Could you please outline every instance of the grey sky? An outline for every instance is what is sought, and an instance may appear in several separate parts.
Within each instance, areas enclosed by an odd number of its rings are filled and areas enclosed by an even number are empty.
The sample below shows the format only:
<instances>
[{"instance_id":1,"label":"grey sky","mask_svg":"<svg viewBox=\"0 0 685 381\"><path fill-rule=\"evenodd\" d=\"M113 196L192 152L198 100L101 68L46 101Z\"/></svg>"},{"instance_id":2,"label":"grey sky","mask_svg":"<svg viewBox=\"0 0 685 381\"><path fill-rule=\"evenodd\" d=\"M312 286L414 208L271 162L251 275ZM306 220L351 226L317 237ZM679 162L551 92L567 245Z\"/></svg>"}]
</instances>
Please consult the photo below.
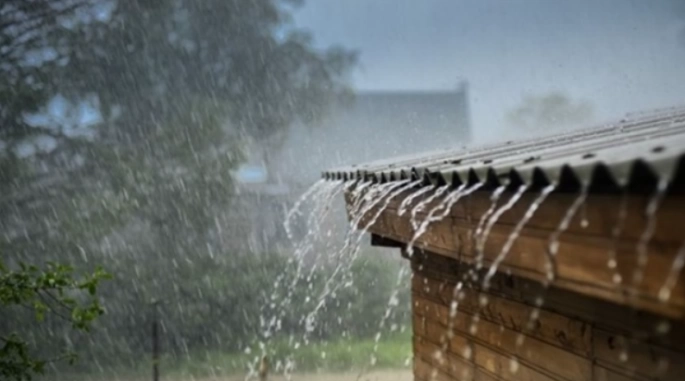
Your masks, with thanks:
<instances>
[{"instance_id":1,"label":"grey sky","mask_svg":"<svg viewBox=\"0 0 685 381\"><path fill-rule=\"evenodd\" d=\"M677 38L685 23L685 15L675 15L677 0L632 1L628 0L471 0L310 0L296 15L296 24L312 30L319 45L338 43L361 51L361 66L353 80L359 89L446 89L454 86L462 77L471 83L475 137L479 140L491 140L490 134L502 132L505 113L521 101L522 96L557 90L592 101L601 120L631 111L685 104L685 47Z\"/></svg>"}]
</instances>

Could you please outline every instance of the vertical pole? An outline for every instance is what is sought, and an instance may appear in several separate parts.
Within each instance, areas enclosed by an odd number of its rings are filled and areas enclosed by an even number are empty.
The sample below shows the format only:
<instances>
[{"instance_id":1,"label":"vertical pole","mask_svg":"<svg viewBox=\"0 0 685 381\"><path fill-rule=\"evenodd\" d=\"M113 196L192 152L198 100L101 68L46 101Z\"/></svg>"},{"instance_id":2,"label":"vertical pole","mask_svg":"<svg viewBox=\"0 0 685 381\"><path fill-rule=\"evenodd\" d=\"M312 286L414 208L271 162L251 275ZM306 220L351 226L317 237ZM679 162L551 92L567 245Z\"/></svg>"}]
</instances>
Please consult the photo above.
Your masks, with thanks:
<instances>
[{"instance_id":1,"label":"vertical pole","mask_svg":"<svg viewBox=\"0 0 685 381\"><path fill-rule=\"evenodd\" d=\"M152 333L152 341L153 349L152 347L153 377L153 381L159 381L159 350L160 352L159 343L158 320L158 305L157 301L153 301L153 310Z\"/></svg>"}]
</instances>

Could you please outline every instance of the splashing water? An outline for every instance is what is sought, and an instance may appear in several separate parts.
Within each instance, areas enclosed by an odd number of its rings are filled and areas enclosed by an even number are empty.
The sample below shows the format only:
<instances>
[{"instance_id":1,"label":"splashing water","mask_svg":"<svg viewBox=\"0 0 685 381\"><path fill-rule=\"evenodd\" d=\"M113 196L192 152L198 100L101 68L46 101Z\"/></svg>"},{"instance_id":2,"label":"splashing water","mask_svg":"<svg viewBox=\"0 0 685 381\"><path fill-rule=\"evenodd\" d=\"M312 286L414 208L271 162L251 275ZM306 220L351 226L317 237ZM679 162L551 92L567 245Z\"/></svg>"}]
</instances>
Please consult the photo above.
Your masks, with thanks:
<instances>
[{"instance_id":1,"label":"splashing water","mask_svg":"<svg viewBox=\"0 0 685 381\"><path fill-rule=\"evenodd\" d=\"M431 197L436 198L441 192L439 192L442 188L435 192L433 196L423 200L412 210L412 225L414 229L414 233L407 246L408 255L411 256L413 253L413 246L417 239L423 234L430 223L433 216L437 211L447 207L450 200L455 198L455 194L458 197L466 186L466 184L462 184L458 189L450 193L437 205L428 211L426 218L421 223L415 222L416 216L416 209L423 206L424 202L428 203L432 201Z\"/></svg>"},{"instance_id":2,"label":"splashing water","mask_svg":"<svg viewBox=\"0 0 685 381\"><path fill-rule=\"evenodd\" d=\"M408 180L394 182L381 185L377 185L375 189L373 188L368 192L369 196L367 198L368 204L362 209L357 212L352 212L350 215L352 221L349 227L343 247L333 256L339 259L346 257L355 258L361 244L361 240L383 211L389 204L392 199L417 182L406 184ZM377 210L375 215L370 220L361 230L356 230L364 216L384 199L384 204ZM332 276L329 280L330 283L342 268L336 267ZM346 261L351 265L352 261ZM355 239L355 231L357 235ZM351 250L351 256L349 255Z\"/></svg>"},{"instance_id":3,"label":"splashing water","mask_svg":"<svg viewBox=\"0 0 685 381\"><path fill-rule=\"evenodd\" d=\"M286 279L286 274L294 274L290 272L284 272L276 278L273 284L273 290L266 303L261 309L259 320L262 340L259 344L262 355L267 354L266 342L281 330L281 322L284 317L293 298L294 291L298 283L303 277L303 270L306 256L312 251L317 240L321 238L320 229L322 223L329 214L333 202L341 191L348 190L356 181L349 181L344 183L340 181L328 182L322 185L314 184L298 201L295 208L300 209L305 202L313 202L313 207L306 220L307 232L300 242L295 245L293 254L288 260L286 265L295 267L294 275L289 275L293 279ZM291 377L290 372L293 366L291 359L285 358L286 364L281 368L285 377L288 381ZM249 367L248 378L255 376L254 372L261 357L256 357ZM296 213L291 210L289 214L291 218ZM250 351L249 346L245 351ZM281 294L284 290L286 295ZM281 301L277 305L276 301Z\"/></svg>"},{"instance_id":4,"label":"splashing water","mask_svg":"<svg viewBox=\"0 0 685 381\"><path fill-rule=\"evenodd\" d=\"M660 289L658 295L659 300L664 303L668 302L671 296L671 292L676 285L679 277L682 271L685 266L685 242L679 249L674 259L668 274L665 281L663 285Z\"/></svg>"},{"instance_id":5,"label":"splashing water","mask_svg":"<svg viewBox=\"0 0 685 381\"><path fill-rule=\"evenodd\" d=\"M278 276L273 284L273 291L269 298L270 303L263 307L260 319L263 338L268 339L280 330L280 322L284 315L287 307L291 300L297 283L302 279L302 271L305 262L304 258L312 249L316 240L320 237L320 230L321 222L327 217L331 205L336 196L344 189L348 188L352 184L339 182L326 182L322 184L316 182L298 201L293 208L299 210L305 202L311 200L314 206L307 220L307 233L301 241L295 246L293 256L288 260L289 265L296 264L295 274L285 287L286 295L280 297L279 293L282 289L285 282L285 272ZM271 316L263 309L266 307L275 310ZM296 212L292 211L288 214L292 217ZM275 302L280 299L280 303L276 306Z\"/></svg>"},{"instance_id":6,"label":"splashing water","mask_svg":"<svg viewBox=\"0 0 685 381\"><path fill-rule=\"evenodd\" d=\"M436 188L435 186L426 187L420 188L415 192L407 197L402 201L398 210L398 216L403 216L406 212L411 203L418 197ZM423 181L419 181L419 183Z\"/></svg>"},{"instance_id":7,"label":"splashing water","mask_svg":"<svg viewBox=\"0 0 685 381\"><path fill-rule=\"evenodd\" d=\"M538 197L532 201L529 207L512 231L497 257L495 259L488 270L484 278L483 287L486 291L490 286L490 280L495 274L499 266L505 259L512 247L515 241L526 224L534 215L540 206L551 192L555 189L555 185L549 185L543 189ZM526 188L521 187L520 195L524 192Z\"/></svg>"},{"instance_id":8,"label":"splashing water","mask_svg":"<svg viewBox=\"0 0 685 381\"><path fill-rule=\"evenodd\" d=\"M507 203L502 206L494 212L488 220L486 225L482 234L482 238L479 240L477 249L479 258L480 257L484 256L484 247L491 230L496 223L503 214L510 210L521 197L527 188L527 185L521 185L518 189L510 198Z\"/></svg>"},{"instance_id":9,"label":"splashing water","mask_svg":"<svg viewBox=\"0 0 685 381\"><path fill-rule=\"evenodd\" d=\"M379 185L377 184L373 186L365 193L357 192L352 195L355 199L353 202L354 206L349 211L350 221L342 248L332 255L333 258L339 258L349 252L348 248L352 247L353 252L360 243L361 238L366 233L365 229L360 232L357 231L358 226L365 215L395 189L407 182L403 181L401 182L395 182ZM359 234L355 240L355 233ZM367 224L368 228L372 224ZM368 188L365 185L363 189Z\"/></svg>"},{"instance_id":10,"label":"splashing water","mask_svg":"<svg viewBox=\"0 0 685 381\"><path fill-rule=\"evenodd\" d=\"M353 224L352 225L352 229L357 229L362 220L368 212L385 199L387 201L377 214L380 214L386 208L390 201L389 197L394 193L391 193L409 182L409 180L404 180L402 181L392 182L376 186L369 192L370 194L367 200L367 204L363 209L358 212L356 216L352 215ZM364 229L363 228L357 236L361 237L365 234L367 230L372 224L367 223Z\"/></svg>"},{"instance_id":11,"label":"splashing water","mask_svg":"<svg viewBox=\"0 0 685 381\"><path fill-rule=\"evenodd\" d=\"M365 194L364 191L367 188L373 185L373 181L367 181L365 182L357 183L353 184L356 185L349 191L352 203L347 204L346 202L346 206L349 212L353 214L358 213L361 207L365 200L364 196L369 197L373 192L369 194Z\"/></svg>"},{"instance_id":12,"label":"splashing water","mask_svg":"<svg viewBox=\"0 0 685 381\"><path fill-rule=\"evenodd\" d=\"M435 200L439 197L449 189L449 185L444 185L446 186L437 187L433 194L420 201L411 211L411 219L410 217L411 224L415 232L418 228L418 222L417 218L419 212L423 211L426 207L429 204Z\"/></svg>"},{"instance_id":13,"label":"splashing water","mask_svg":"<svg viewBox=\"0 0 685 381\"><path fill-rule=\"evenodd\" d=\"M405 186L398 189L389 195L386 199L383 205L379 208L374 216L370 219L368 224L361 230L368 231L370 227L374 225L384 210L386 210L392 200L401 194L408 190L413 188L418 185L423 181L421 180L416 180L405 185Z\"/></svg>"},{"instance_id":14,"label":"splashing water","mask_svg":"<svg viewBox=\"0 0 685 381\"><path fill-rule=\"evenodd\" d=\"M407 268L403 267L399 270L395 286L386 305L386 309L379 323L379 328L374 338L374 345L369 358L369 366L374 366L377 360L377 356L380 340L382 337L382 332L395 307L397 307L399 303L398 295L400 287L406 279L408 273ZM366 371L366 369L362 369L359 374L357 379L358 381Z\"/></svg>"},{"instance_id":15,"label":"splashing water","mask_svg":"<svg viewBox=\"0 0 685 381\"><path fill-rule=\"evenodd\" d=\"M314 329L316 325L316 318L319 312L325 306L329 296L334 295L336 291L349 282L345 277L351 276L351 267L358 255L361 244L361 238L365 235L367 230L374 222L393 198L415 185L416 182L409 184L407 180L378 185L377 184L369 188L365 195L357 194L357 197L361 197L366 202L356 202L355 209L350 215L352 220L343 247L334 255L339 262L323 286L323 290L318 296L316 305L313 310L308 313L304 319L306 326L303 342L308 342L308 336ZM357 231L361 220L366 214L383 200L386 201L369 223L365 225L364 229ZM337 278L342 273L342 279Z\"/></svg>"},{"instance_id":16,"label":"splashing water","mask_svg":"<svg viewBox=\"0 0 685 381\"><path fill-rule=\"evenodd\" d=\"M414 246L417 241L427 230L430 224L441 221L442 220L449 215L454 205L462 198L471 194L483 186L485 184L481 182L482 183L477 183L466 190L466 184L463 184L454 191L448 194L442 202L431 210L415 231L413 236L407 246L407 254L411 257L413 254ZM443 211L436 216L435 213L441 210Z\"/></svg>"}]
</instances>

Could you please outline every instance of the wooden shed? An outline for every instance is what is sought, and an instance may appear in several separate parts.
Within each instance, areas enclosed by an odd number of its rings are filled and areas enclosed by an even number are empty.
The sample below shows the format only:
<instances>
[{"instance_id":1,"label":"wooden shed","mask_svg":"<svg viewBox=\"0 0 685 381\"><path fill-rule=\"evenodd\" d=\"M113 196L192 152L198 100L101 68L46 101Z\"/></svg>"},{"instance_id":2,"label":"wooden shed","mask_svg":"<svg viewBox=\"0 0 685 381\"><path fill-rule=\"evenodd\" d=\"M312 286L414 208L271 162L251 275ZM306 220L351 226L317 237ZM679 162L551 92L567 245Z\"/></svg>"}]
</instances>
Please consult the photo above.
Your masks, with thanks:
<instances>
[{"instance_id":1,"label":"wooden shed","mask_svg":"<svg viewBox=\"0 0 685 381\"><path fill-rule=\"evenodd\" d=\"M464 152L447 150L326 171L325 179L347 181L346 201L349 216L359 228L368 228L373 244L399 248L412 267L414 375L416 380L527 380L531 381L636 380L685 380L685 280L681 271L685 263L685 201L683 197L685 140L685 107L632 116L614 124L526 141L509 142Z\"/></svg>"}]
</instances>

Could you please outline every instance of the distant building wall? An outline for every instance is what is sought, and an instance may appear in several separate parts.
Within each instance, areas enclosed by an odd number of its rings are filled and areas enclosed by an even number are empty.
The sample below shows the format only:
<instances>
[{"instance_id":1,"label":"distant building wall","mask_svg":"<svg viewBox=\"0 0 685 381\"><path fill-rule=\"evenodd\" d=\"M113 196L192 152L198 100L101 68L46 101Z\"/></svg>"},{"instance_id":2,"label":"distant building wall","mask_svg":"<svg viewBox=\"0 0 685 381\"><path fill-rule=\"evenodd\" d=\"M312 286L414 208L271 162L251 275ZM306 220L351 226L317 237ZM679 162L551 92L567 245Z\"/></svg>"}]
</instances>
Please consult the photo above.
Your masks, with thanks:
<instances>
[{"instance_id":1,"label":"distant building wall","mask_svg":"<svg viewBox=\"0 0 685 381\"><path fill-rule=\"evenodd\" d=\"M251 250L268 251L285 239L282 228L285 209L320 177L321 171L336 166L443 148L452 148L465 145L471 140L471 132L467 85L463 84L457 90L446 92L364 92L357 94L352 104L338 104L317 126L295 126L289 130L280 151L265 153L262 146L252 147L249 151L248 165L236 172L238 182L243 183L237 203L242 206L242 221L250 225L248 241ZM346 225L345 213L340 213L338 218L328 222L342 226ZM269 156L268 175L259 172L266 156Z\"/></svg>"},{"instance_id":2,"label":"distant building wall","mask_svg":"<svg viewBox=\"0 0 685 381\"><path fill-rule=\"evenodd\" d=\"M282 148L270 165L273 176L284 183L310 183L318 179L322 170L340 165L351 164L399 155L443 148L453 148L466 145L471 140L471 127L467 84L462 84L457 90L440 92L359 92L351 104L336 106L320 124L315 126L296 126L291 129Z\"/></svg>"}]
</instances>

